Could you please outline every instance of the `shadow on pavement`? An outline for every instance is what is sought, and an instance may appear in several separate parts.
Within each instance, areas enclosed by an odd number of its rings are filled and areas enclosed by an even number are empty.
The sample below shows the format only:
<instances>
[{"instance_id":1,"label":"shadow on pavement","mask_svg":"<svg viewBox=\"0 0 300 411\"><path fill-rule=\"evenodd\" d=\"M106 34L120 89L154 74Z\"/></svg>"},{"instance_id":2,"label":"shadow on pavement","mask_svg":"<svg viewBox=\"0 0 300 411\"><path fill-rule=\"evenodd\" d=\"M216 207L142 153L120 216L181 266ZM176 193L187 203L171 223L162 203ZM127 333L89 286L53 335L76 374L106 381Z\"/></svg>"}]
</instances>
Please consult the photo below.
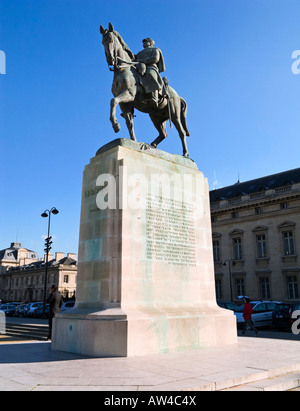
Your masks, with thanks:
<instances>
[{"instance_id":1,"label":"shadow on pavement","mask_svg":"<svg viewBox=\"0 0 300 411\"><path fill-rule=\"evenodd\" d=\"M22 342L16 343L11 343L11 342L7 344L3 343L0 346L0 364L27 363L65 361L85 359L90 358L85 356L81 355L64 352L56 351L51 351L51 342L45 342L23 343Z\"/></svg>"}]
</instances>

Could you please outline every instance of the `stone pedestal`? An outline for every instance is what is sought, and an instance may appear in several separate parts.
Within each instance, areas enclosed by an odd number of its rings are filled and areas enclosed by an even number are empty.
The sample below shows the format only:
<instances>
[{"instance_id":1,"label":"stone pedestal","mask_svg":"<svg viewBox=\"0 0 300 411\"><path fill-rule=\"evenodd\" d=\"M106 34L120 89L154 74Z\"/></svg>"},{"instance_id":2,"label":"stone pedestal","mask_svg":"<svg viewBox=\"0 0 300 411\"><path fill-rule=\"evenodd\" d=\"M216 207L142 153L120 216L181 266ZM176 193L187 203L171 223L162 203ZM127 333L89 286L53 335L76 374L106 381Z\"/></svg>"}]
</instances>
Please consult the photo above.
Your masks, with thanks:
<instances>
[{"instance_id":1,"label":"stone pedestal","mask_svg":"<svg viewBox=\"0 0 300 411\"><path fill-rule=\"evenodd\" d=\"M221 309L216 305L208 183L192 160L151 148L147 145L126 139L118 139L101 148L84 170L78 259L77 298L75 307L66 313L56 315L53 326L52 349L94 356L130 356L225 345L237 342L235 315L230 311Z\"/></svg>"}]
</instances>

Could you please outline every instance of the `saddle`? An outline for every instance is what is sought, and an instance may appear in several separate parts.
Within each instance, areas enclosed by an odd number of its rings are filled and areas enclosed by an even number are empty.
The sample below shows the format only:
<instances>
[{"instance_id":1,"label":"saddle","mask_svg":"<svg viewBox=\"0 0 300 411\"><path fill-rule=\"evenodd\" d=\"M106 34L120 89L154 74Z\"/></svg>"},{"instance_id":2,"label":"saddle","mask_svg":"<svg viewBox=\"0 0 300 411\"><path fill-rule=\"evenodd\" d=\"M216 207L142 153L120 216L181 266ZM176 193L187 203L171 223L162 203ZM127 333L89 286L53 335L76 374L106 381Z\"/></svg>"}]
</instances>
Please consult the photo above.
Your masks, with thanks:
<instances>
[{"instance_id":1,"label":"saddle","mask_svg":"<svg viewBox=\"0 0 300 411\"><path fill-rule=\"evenodd\" d=\"M166 77L162 78L160 77L159 72L157 72L158 76L158 77L161 81L159 83L160 87L158 90L156 83L153 82L149 76L146 75L147 68L146 64L140 62L136 65L136 69L138 74L138 80L140 85L144 88L145 92L145 94L149 95L149 100L151 100L151 94L155 91L159 92L158 93L158 105L161 105L164 100L169 97L168 88L168 80Z\"/></svg>"}]
</instances>

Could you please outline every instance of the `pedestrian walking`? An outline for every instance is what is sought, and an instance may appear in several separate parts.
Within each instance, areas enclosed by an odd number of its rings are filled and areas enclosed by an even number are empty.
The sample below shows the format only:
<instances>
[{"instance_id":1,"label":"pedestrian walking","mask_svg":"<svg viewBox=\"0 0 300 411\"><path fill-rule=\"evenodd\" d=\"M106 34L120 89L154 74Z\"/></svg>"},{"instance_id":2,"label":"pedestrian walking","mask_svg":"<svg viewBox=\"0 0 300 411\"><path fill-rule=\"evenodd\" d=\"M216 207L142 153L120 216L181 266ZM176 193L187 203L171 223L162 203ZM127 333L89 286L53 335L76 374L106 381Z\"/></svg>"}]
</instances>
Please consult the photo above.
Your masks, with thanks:
<instances>
[{"instance_id":1,"label":"pedestrian walking","mask_svg":"<svg viewBox=\"0 0 300 411\"><path fill-rule=\"evenodd\" d=\"M252 330L256 333L256 337L258 334L258 332L253 323L252 319L253 309L251 304L249 298L245 298L245 303L243 309L244 327L242 334L245 335L248 324Z\"/></svg>"},{"instance_id":2,"label":"pedestrian walking","mask_svg":"<svg viewBox=\"0 0 300 411\"><path fill-rule=\"evenodd\" d=\"M63 300L61 295L58 290L56 285L51 286L51 292L49 296L46 301L49 305L49 329L48 340L51 340L52 334L52 322L55 315L55 314L59 312L62 305Z\"/></svg>"}]
</instances>

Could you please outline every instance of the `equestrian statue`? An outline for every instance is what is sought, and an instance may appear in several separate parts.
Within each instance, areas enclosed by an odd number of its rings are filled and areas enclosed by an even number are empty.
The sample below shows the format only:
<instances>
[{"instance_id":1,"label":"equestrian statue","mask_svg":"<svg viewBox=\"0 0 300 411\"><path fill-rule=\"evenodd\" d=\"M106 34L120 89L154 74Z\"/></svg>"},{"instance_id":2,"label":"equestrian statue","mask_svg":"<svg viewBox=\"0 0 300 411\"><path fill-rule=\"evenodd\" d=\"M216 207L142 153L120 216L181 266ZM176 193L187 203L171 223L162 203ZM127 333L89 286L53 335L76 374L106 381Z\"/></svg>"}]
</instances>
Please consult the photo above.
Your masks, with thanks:
<instances>
[{"instance_id":1,"label":"equestrian statue","mask_svg":"<svg viewBox=\"0 0 300 411\"><path fill-rule=\"evenodd\" d=\"M154 148L167 137L166 124L168 120L175 125L182 142L183 152L183 156L188 157L189 155L186 142L186 136L190 136L186 123L186 119L187 105L185 100L177 94L173 88L169 86L166 77L162 78L160 73L166 70L163 55L159 48L154 47L154 42L150 37L143 40L143 50L134 55L118 32L114 30L113 25L109 22L109 28L105 29L100 25L100 31L107 61L110 70L114 72L114 77L112 87L112 92L114 97L111 101L110 118L113 128L116 133L120 131L120 125L116 117L116 107L119 105L122 112L121 116L125 119L131 140L137 141L134 130L133 121L135 109L145 113L148 113L155 127L159 131L159 136L150 144Z\"/></svg>"}]
</instances>

